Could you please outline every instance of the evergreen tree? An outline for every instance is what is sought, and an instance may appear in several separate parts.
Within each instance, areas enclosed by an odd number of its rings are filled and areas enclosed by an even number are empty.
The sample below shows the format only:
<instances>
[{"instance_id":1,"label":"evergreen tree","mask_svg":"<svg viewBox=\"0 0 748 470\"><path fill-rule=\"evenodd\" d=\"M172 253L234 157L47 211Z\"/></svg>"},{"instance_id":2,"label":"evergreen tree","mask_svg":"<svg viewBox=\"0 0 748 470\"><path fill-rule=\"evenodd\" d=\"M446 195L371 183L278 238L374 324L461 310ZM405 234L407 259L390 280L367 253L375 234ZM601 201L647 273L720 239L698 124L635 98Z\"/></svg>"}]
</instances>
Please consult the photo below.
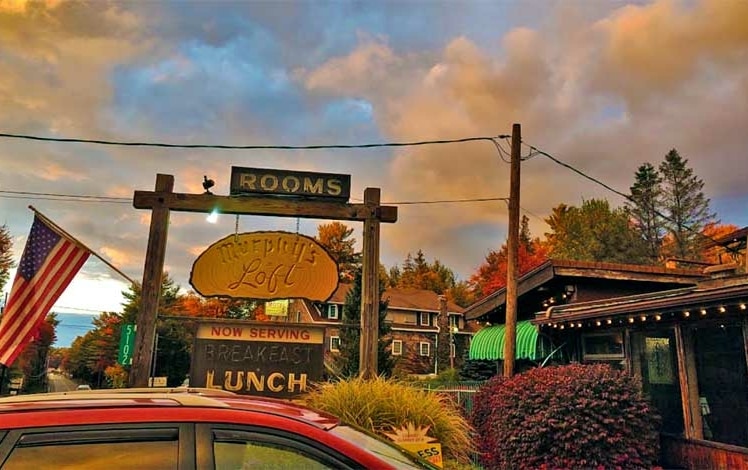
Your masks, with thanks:
<instances>
[{"instance_id":1,"label":"evergreen tree","mask_svg":"<svg viewBox=\"0 0 748 470\"><path fill-rule=\"evenodd\" d=\"M701 231L709 224L717 222L715 213L711 212L709 205L710 201L703 193L704 181L693 174L693 170L687 166L688 160L681 157L676 149L671 149L659 167L663 180L663 204L670 243L667 248L666 255L682 259L700 260Z\"/></svg>"},{"instance_id":2,"label":"evergreen tree","mask_svg":"<svg viewBox=\"0 0 748 470\"><path fill-rule=\"evenodd\" d=\"M335 359L335 367L342 376L347 378L357 376L359 372L360 360L361 320L361 306L362 272L359 268L355 273L354 282L346 297L343 308L342 321L339 331L340 341L340 350ZM379 300L378 349L378 375L391 376L393 360L387 349L391 330L390 326L386 321L387 303ZM380 281L380 297L384 287Z\"/></svg>"},{"instance_id":3,"label":"evergreen tree","mask_svg":"<svg viewBox=\"0 0 748 470\"><path fill-rule=\"evenodd\" d=\"M665 222L661 214L663 193L662 178L652 164L646 163L639 167L635 175L635 182L630 188L630 200L626 203L626 207L633 221L635 227L646 244L646 253L652 264L656 264L660 257L663 240L666 230Z\"/></svg>"},{"instance_id":4,"label":"evergreen tree","mask_svg":"<svg viewBox=\"0 0 748 470\"><path fill-rule=\"evenodd\" d=\"M445 293L455 286L456 282L456 277L453 271L437 260L432 263L428 262L423 251L419 249L414 258L409 252L405 260L401 272L395 268L391 269L391 279L396 279L396 283L391 287L408 288L412 288L430 290L440 295Z\"/></svg>"}]
</instances>

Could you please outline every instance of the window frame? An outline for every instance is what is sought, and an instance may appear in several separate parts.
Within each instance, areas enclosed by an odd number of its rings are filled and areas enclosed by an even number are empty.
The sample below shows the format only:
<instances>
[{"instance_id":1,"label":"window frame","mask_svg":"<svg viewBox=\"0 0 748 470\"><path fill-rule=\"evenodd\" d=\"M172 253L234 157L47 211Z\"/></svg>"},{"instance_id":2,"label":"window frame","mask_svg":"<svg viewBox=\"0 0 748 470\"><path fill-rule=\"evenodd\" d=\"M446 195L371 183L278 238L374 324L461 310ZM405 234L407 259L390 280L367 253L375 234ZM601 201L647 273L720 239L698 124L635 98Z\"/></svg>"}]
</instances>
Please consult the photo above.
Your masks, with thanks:
<instances>
[{"instance_id":1,"label":"window frame","mask_svg":"<svg viewBox=\"0 0 748 470\"><path fill-rule=\"evenodd\" d=\"M419 342L419 356L426 357L430 357L431 347L430 349L431 343L429 342ZM426 350L426 351L425 355L424 353L424 346Z\"/></svg>"},{"instance_id":2,"label":"window frame","mask_svg":"<svg viewBox=\"0 0 748 470\"><path fill-rule=\"evenodd\" d=\"M391 355L396 356L402 356L403 350L403 340L394 339L392 340L391 349ZM395 345L399 345L399 350L397 353Z\"/></svg>"},{"instance_id":3,"label":"window frame","mask_svg":"<svg viewBox=\"0 0 748 470\"><path fill-rule=\"evenodd\" d=\"M339 306L336 304L327 304L327 318L332 320L336 320L339 319Z\"/></svg>"},{"instance_id":4,"label":"window frame","mask_svg":"<svg viewBox=\"0 0 748 470\"><path fill-rule=\"evenodd\" d=\"M586 333L581 336L582 361L602 361L625 360L626 354L625 333L621 330L615 330L607 332L591 333ZM604 354L586 353L587 346L586 339L592 337L612 337L614 336L620 336L621 342L621 353Z\"/></svg>"},{"instance_id":5,"label":"window frame","mask_svg":"<svg viewBox=\"0 0 748 470\"><path fill-rule=\"evenodd\" d=\"M331 335L329 339L329 350L332 352L339 352L340 350L340 346L341 342L340 340L340 336L336 335ZM335 342L334 339L337 339L337 347L333 346Z\"/></svg>"},{"instance_id":6,"label":"window frame","mask_svg":"<svg viewBox=\"0 0 748 470\"><path fill-rule=\"evenodd\" d=\"M431 326L431 316L430 312L426 312L422 311L423 312L419 312L419 325L422 326ZM425 322L424 320L425 317Z\"/></svg>"},{"instance_id":7,"label":"window frame","mask_svg":"<svg viewBox=\"0 0 748 470\"><path fill-rule=\"evenodd\" d=\"M158 439L150 440L146 439L160 434L163 436L176 430L177 456L177 469L189 469L196 468L194 423L185 422L141 423L77 424L58 427L40 426L14 429L0 436L0 464L5 465L15 449L19 447L65 445L98 444L145 441L149 442L166 441L169 439ZM28 436L28 443L21 442Z\"/></svg>"},{"instance_id":8,"label":"window frame","mask_svg":"<svg viewBox=\"0 0 748 470\"><path fill-rule=\"evenodd\" d=\"M288 431L254 425L229 424L217 423L196 423L195 427L197 463L196 468L216 468L214 442L232 442L225 440L220 440L216 437L217 433L233 434L236 440L244 438L248 440L252 439L274 445L280 445L286 448L294 449L305 455L311 455L324 461L330 468L352 469L361 467L356 462L334 449L300 434Z\"/></svg>"}]
</instances>

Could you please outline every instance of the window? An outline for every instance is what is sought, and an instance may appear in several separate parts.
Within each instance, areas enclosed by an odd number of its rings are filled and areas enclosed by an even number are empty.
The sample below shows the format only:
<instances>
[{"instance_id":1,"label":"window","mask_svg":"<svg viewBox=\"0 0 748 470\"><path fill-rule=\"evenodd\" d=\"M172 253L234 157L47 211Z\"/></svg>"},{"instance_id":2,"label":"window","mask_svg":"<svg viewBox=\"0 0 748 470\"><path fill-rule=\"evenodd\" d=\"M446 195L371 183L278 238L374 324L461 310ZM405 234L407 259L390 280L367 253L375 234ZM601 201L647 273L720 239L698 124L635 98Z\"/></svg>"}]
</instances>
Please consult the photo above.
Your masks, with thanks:
<instances>
[{"instance_id":1,"label":"window","mask_svg":"<svg viewBox=\"0 0 748 470\"><path fill-rule=\"evenodd\" d=\"M93 430L88 426L84 429L69 429L51 432L31 433L22 435L3 466L3 470L26 469L33 468L39 470L69 468L80 468L109 470L114 466L121 465L125 462L133 462L132 457L137 455L137 469L177 469L180 463L179 448L179 428L110 429L112 427Z\"/></svg>"},{"instance_id":2,"label":"window","mask_svg":"<svg viewBox=\"0 0 748 470\"><path fill-rule=\"evenodd\" d=\"M421 312L420 315L420 325L425 326L430 326L430 313L428 312Z\"/></svg>"},{"instance_id":3,"label":"window","mask_svg":"<svg viewBox=\"0 0 748 470\"><path fill-rule=\"evenodd\" d=\"M632 357L637 361L634 365L635 371L642 379L642 386L645 393L649 395L651 402L659 413L662 419L661 430L666 433L679 434L684 433L684 426L683 411L679 379L676 346L674 329L664 327L649 331L632 332L631 337Z\"/></svg>"},{"instance_id":4,"label":"window","mask_svg":"<svg viewBox=\"0 0 748 470\"><path fill-rule=\"evenodd\" d=\"M392 343L391 350L391 354L395 356L399 356L402 355L402 341L400 340L393 340Z\"/></svg>"},{"instance_id":5,"label":"window","mask_svg":"<svg viewBox=\"0 0 748 470\"><path fill-rule=\"evenodd\" d=\"M268 468L285 470L306 469L310 470L340 468L350 468L350 464L347 459L333 450L313 442L304 436L283 432L266 432L262 430L214 429L212 433L213 437L213 450L216 470L252 469L257 468Z\"/></svg>"},{"instance_id":6,"label":"window","mask_svg":"<svg viewBox=\"0 0 748 470\"><path fill-rule=\"evenodd\" d=\"M598 361L621 360L625 359L622 331L602 334L590 334L582 336L583 356L583 361Z\"/></svg>"},{"instance_id":7,"label":"window","mask_svg":"<svg viewBox=\"0 0 748 470\"><path fill-rule=\"evenodd\" d=\"M331 336L330 339L330 351L339 351L340 349L340 337L338 336Z\"/></svg>"},{"instance_id":8,"label":"window","mask_svg":"<svg viewBox=\"0 0 748 470\"><path fill-rule=\"evenodd\" d=\"M228 429L213 430L213 450L216 470L231 470L239 468L262 468L295 469L300 468L313 470L335 468L324 462L324 457L321 452L299 442L295 442L280 436Z\"/></svg>"},{"instance_id":9,"label":"window","mask_svg":"<svg viewBox=\"0 0 748 470\"><path fill-rule=\"evenodd\" d=\"M419 345L419 352L420 356L430 356L430 343L426 342L420 342Z\"/></svg>"},{"instance_id":10,"label":"window","mask_svg":"<svg viewBox=\"0 0 748 470\"><path fill-rule=\"evenodd\" d=\"M451 331L457 331L457 330L459 326L459 319L457 315L449 315L449 326Z\"/></svg>"},{"instance_id":11,"label":"window","mask_svg":"<svg viewBox=\"0 0 748 470\"><path fill-rule=\"evenodd\" d=\"M748 446L748 378L742 326L738 323L717 323L701 325L694 328L691 333L694 340L694 347L703 437L707 440L744 447Z\"/></svg>"},{"instance_id":12,"label":"window","mask_svg":"<svg viewBox=\"0 0 748 470\"><path fill-rule=\"evenodd\" d=\"M334 304L328 304L327 314L327 318L330 319L337 319L339 318L338 311L338 305Z\"/></svg>"}]
</instances>

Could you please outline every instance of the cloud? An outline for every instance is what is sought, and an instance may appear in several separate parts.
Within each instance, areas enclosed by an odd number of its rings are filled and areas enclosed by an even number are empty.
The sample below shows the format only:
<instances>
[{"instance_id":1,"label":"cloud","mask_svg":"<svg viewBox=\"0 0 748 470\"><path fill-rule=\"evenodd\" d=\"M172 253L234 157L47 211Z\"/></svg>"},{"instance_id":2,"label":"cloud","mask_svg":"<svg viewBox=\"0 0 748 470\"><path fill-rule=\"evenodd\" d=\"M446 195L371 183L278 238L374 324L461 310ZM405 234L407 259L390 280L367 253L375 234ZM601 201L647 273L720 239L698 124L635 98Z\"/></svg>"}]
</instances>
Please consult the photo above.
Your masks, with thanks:
<instances>
[{"instance_id":1,"label":"cloud","mask_svg":"<svg viewBox=\"0 0 748 470\"><path fill-rule=\"evenodd\" d=\"M324 5L224 2L219 9L207 2L0 2L0 128L9 132L122 140L242 144L317 144L425 140L509 134L513 123L521 123L524 140L598 180L626 192L637 167L647 161L656 164L675 146L705 181L707 196L720 201L745 194L745 130L748 126L748 56L745 2L652 2L623 6L622 2L472 2L457 10L441 3ZM131 198L135 190L152 190L156 173L174 174L176 192L201 193L204 174L216 181L215 194L227 194L230 165L352 174L354 203L367 187L380 187L384 202L410 202L509 196L508 141L410 147L404 148L297 151L124 148L4 140L1 155L0 188L9 190ZM506 237L506 203L401 204L398 223L382 226L382 259L390 266L420 249L466 276ZM141 278L151 212L133 209L131 202L89 203L40 199L34 203L55 221L94 249L107 250L135 278ZM558 203L577 204L594 196L622 202L615 194L523 146L521 205L536 236L547 230L542 218ZM204 214L171 213L166 264L177 281L184 285L197 250L235 230L235 217L223 214L216 225L205 224ZM3 208L14 234L27 232L31 219L26 200L3 199ZM239 230L295 230L297 220L242 216ZM300 229L313 234L318 220L301 220ZM106 275L109 268L86 264L91 274ZM351 224L360 243L361 227Z\"/></svg>"},{"instance_id":2,"label":"cloud","mask_svg":"<svg viewBox=\"0 0 748 470\"><path fill-rule=\"evenodd\" d=\"M747 18L745 2L702 2L693 7L681 3L657 2L641 6L626 6L601 18L585 18L572 8L558 8L555 24L544 29L516 28L505 33L499 49L487 49L462 36L452 39L439 54L420 54L414 64L412 52L402 53L381 42L368 42L307 72L307 88L316 91L365 99L372 104L374 118L387 137L394 140L444 138L510 133L514 121L523 124L523 140L543 149L601 182L627 193L637 167L647 160L658 164L670 148L678 147L715 194L739 184L741 177L723 174L708 162L715 157L741 167L740 127L747 124L746 60L748 31L738 18ZM384 199L431 200L508 196L508 167L501 154L490 142L459 145L414 147L396 151L383 187ZM499 203L401 207L398 223L386 229L389 248L402 253L423 248L463 273L474 268L463 260L480 258L486 246L462 246L455 238L470 239L469 232L494 224L502 232L506 225L506 208ZM523 163L521 206L530 217L533 234L542 235L546 228L541 218L560 202L574 204L593 197L603 197L622 205L621 197L540 155ZM405 77L396 92L379 84L382 76ZM497 248L504 240L497 231L497 238L487 246ZM506 153L509 142L500 141Z\"/></svg>"},{"instance_id":3,"label":"cloud","mask_svg":"<svg viewBox=\"0 0 748 470\"><path fill-rule=\"evenodd\" d=\"M648 5L623 7L610 17L600 21L592 27L599 32L602 42L598 64L593 73L594 81L603 90L619 93L628 100L634 102L668 92L668 88L681 86L699 73L699 68L718 69L745 61L748 42L748 29L745 24L748 13L748 3L740 1L713 1L703 0L690 7L686 2L660 1Z\"/></svg>"}]
</instances>

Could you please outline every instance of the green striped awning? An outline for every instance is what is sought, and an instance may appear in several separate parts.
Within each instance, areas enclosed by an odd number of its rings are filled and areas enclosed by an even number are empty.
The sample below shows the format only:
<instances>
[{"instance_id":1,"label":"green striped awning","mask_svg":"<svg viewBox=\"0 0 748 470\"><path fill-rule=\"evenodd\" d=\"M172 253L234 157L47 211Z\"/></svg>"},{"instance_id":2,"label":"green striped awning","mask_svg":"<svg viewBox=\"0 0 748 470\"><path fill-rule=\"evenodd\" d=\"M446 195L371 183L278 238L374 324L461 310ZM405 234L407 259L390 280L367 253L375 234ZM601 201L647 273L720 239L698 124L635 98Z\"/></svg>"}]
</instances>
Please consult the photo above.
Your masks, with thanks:
<instances>
[{"instance_id":1,"label":"green striped awning","mask_svg":"<svg viewBox=\"0 0 748 470\"><path fill-rule=\"evenodd\" d=\"M469 353L469 359L480 360L504 360L505 329L505 325L499 325L484 328L476 333L471 341ZM518 321L516 331L516 359L525 359L536 360L538 355L537 347L538 339L538 329L529 321Z\"/></svg>"}]
</instances>

